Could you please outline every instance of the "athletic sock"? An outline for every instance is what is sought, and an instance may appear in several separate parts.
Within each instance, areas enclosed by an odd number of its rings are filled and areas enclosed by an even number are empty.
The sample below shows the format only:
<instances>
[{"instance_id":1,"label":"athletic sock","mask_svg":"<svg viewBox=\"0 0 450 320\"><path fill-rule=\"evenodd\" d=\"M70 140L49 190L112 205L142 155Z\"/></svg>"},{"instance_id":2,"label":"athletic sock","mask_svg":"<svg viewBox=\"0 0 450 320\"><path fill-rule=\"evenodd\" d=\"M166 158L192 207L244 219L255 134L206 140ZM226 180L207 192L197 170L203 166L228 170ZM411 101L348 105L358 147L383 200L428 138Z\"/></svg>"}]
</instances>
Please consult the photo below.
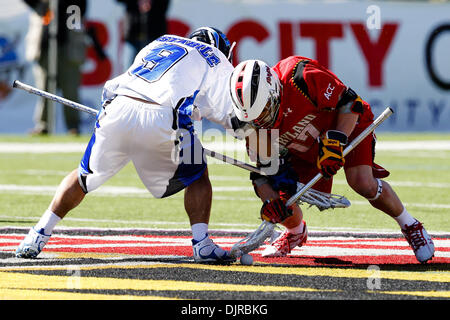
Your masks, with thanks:
<instances>
[{"instance_id":1,"label":"athletic sock","mask_svg":"<svg viewBox=\"0 0 450 320\"><path fill-rule=\"evenodd\" d=\"M39 232L39 231L43 229L43 233L46 235L51 235L55 226L56 226L59 221L61 221L61 218L51 211L50 210L46 210L42 217L40 218L39 222L35 225L34 229Z\"/></svg>"},{"instance_id":2,"label":"athletic sock","mask_svg":"<svg viewBox=\"0 0 450 320\"><path fill-rule=\"evenodd\" d=\"M395 217L394 218L402 229L404 229L405 225L408 226L409 226L415 223L417 220L409 214L405 207L403 211L399 216Z\"/></svg>"},{"instance_id":3,"label":"athletic sock","mask_svg":"<svg viewBox=\"0 0 450 320\"><path fill-rule=\"evenodd\" d=\"M208 224L204 223L196 223L195 225L194 223L191 227L193 238L196 241L200 241L204 239L207 235L208 229Z\"/></svg>"},{"instance_id":4,"label":"athletic sock","mask_svg":"<svg viewBox=\"0 0 450 320\"><path fill-rule=\"evenodd\" d=\"M288 232L292 234L300 234L304 232L304 221L302 221L299 225L293 228L287 228Z\"/></svg>"}]
</instances>

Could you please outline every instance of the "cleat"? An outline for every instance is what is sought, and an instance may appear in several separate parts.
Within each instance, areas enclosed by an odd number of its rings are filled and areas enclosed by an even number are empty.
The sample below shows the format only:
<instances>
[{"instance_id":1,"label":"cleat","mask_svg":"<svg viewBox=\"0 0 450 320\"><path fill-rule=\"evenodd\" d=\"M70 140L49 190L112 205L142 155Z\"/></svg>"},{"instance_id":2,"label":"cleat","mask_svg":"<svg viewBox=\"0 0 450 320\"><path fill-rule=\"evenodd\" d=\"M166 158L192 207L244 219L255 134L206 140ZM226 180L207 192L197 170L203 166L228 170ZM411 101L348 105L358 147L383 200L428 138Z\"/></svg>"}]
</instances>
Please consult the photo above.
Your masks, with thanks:
<instances>
[{"instance_id":1,"label":"cleat","mask_svg":"<svg viewBox=\"0 0 450 320\"><path fill-rule=\"evenodd\" d=\"M290 253L296 246L301 247L307 240L307 228L305 222L303 233L298 234L294 234L290 233L286 230L276 239L268 246L266 248L262 253L262 257L283 257Z\"/></svg>"},{"instance_id":2,"label":"cleat","mask_svg":"<svg viewBox=\"0 0 450 320\"><path fill-rule=\"evenodd\" d=\"M236 261L236 259L231 257L230 253L217 245L211 240L207 234L203 240L198 241L192 240L194 261L198 263L212 262L221 263L228 263Z\"/></svg>"},{"instance_id":3,"label":"cleat","mask_svg":"<svg viewBox=\"0 0 450 320\"><path fill-rule=\"evenodd\" d=\"M14 255L18 258L36 258L37 256L42 250L49 240L51 235L45 235L43 229L37 231L32 227L27 235L22 241L16 251Z\"/></svg>"},{"instance_id":4,"label":"cleat","mask_svg":"<svg viewBox=\"0 0 450 320\"><path fill-rule=\"evenodd\" d=\"M435 249L434 244L431 238L423 226L421 222L417 221L413 224L407 227L405 224L405 228L401 230L403 234L413 250L417 260L421 263L425 263L429 260L434 256Z\"/></svg>"}]
</instances>

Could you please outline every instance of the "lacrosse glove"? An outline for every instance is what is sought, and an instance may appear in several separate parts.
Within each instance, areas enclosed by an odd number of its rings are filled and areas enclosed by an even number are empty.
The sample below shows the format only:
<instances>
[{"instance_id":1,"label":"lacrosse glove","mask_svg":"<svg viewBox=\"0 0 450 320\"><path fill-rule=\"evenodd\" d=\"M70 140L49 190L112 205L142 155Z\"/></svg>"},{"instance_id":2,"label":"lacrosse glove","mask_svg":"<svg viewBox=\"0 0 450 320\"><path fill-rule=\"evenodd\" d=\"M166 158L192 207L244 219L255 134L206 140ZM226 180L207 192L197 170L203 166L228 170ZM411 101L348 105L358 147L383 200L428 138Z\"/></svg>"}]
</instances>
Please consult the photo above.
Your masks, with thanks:
<instances>
[{"instance_id":1,"label":"lacrosse glove","mask_svg":"<svg viewBox=\"0 0 450 320\"><path fill-rule=\"evenodd\" d=\"M319 138L319 153L317 161L317 166L320 171L325 178L329 178L336 174L339 169L344 166L345 162L343 155L343 147L348 143L348 137L342 132L335 130L330 130L326 132L326 136L323 140Z\"/></svg>"},{"instance_id":2,"label":"lacrosse glove","mask_svg":"<svg viewBox=\"0 0 450 320\"><path fill-rule=\"evenodd\" d=\"M283 221L288 217L292 216L293 212L291 208L287 208L282 200L280 198L273 200L266 200L263 205L261 209L260 214L262 219L275 224Z\"/></svg>"}]
</instances>

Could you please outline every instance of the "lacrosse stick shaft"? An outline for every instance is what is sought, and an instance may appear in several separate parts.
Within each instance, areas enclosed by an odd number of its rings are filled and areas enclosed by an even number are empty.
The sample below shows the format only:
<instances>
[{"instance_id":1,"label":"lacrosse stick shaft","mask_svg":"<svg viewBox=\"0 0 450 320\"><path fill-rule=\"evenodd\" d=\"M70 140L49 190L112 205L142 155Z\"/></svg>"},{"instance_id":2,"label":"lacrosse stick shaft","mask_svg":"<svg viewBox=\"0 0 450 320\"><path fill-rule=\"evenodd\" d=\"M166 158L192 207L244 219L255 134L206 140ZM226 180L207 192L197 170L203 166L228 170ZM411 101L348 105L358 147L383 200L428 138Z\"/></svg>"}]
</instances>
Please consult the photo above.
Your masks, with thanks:
<instances>
[{"instance_id":1,"label":"lacrosse stick shaft","mask_svg":"<svg viewBox=\"0 0 450 320\"><path fill-rule=\"evenodd\" d=\"M393 114L393 110L389 107L384 110L382 114L375 119L375 121L360 134L344 149L343 154L344 157L349 153L363 140L371 133L384 121ZM288 207L294 203L309 189L322 178L322 174L318 173L317 175L306 184L305 184L301 190L300 190L287 201L286 206Z\"/></svg>"},{"instance_id":2,"label":"lacrosse stick shaft","mask_svg":"<svg viewBox=\"0 0 450 320\"><path fill-rule=\"evenodd\" d=\"M15 80L12 87L16 88L21 89L30 93L49 99L62 104L70 107L74 109L88 113L92 115L97 115L98 111L94 109L78 103L61 97L45 91L41 90L29 85L23 83L17 80Z\"/></svg>"},{"instance_id":3,"label":"lacrosse stick shaft","mask_svg":"<svg viewBox=\"0 0 450 320\"><path fill-rule=\"evenodd\" d=\"M80 111L82 111L92 115L97 115L98 111L94 109L67 99L36 88L32 86L23 83L17 80L15 80L12 87L16 88L21 89L30 93L49 99L62 104ZM253 172L262 173L258 168L246 163L226 156L217 152L205 149L205 154L211 157L222 161Z\"/></svg>"},{"instance_id":4,"label":"lacrosse stick shaft","mask_svg":"<svg viewBox=\"0 0 450 320\"><path fill-rule=\"evenodd\" d=\"M224 155L214 151L209 150L205 148L205 154L211 157L230 164L234 165L243 169L261 174L261 170L256 167L246 163Z\"/></svg>"}]
</instances>

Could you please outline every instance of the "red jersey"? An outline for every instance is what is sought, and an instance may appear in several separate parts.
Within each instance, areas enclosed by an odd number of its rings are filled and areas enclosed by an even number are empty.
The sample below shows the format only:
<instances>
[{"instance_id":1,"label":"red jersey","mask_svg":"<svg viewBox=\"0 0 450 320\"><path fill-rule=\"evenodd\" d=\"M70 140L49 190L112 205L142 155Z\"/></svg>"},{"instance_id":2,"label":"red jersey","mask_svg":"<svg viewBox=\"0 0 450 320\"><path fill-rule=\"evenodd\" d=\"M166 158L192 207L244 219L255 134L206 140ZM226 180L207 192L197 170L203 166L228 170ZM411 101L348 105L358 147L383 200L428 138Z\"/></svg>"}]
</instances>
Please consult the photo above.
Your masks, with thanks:
<instances>
[{"instance_id":1,"label":"red jersey","mask_svg":"<svg viewBox=\"0 0 450 320\"><path fill-rule=\"evenodd\" d=\"M279 139L280 151L284 147L288 149L292 155L299 157L314 164L317 159L318 149L317 138L329 130L336 128L337 117L339 112L337 107L343 94L348 89L337 76L313 60L299 56L291 56L277 63L273 68L280 79L282 86L282 93L280 107L277 119L272 129L279 129ZM359 118L355 131L360 125L365 127L373 121L373 114L368 103L363 101L363 111Z\"/></svg>"}]
</instances>

